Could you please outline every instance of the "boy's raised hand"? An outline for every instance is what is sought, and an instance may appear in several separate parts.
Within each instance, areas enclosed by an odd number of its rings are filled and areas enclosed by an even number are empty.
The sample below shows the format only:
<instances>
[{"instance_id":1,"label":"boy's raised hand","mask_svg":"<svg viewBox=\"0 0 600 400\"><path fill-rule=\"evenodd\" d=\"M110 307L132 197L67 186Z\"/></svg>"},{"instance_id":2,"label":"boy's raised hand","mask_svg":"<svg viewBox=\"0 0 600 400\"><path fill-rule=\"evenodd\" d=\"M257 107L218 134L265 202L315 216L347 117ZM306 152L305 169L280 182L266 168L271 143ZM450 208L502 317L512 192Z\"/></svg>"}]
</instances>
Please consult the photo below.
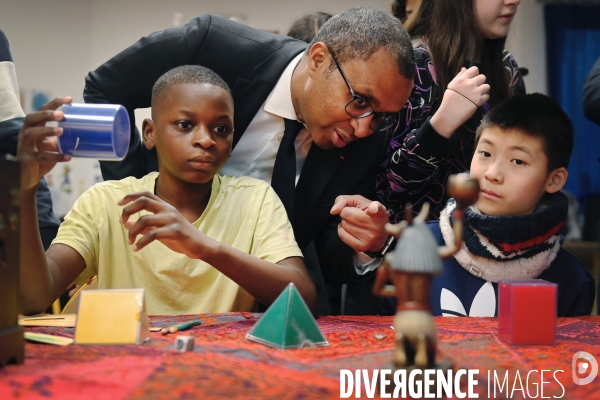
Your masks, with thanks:
<instances>
[{"instance_id":1,"label":"boy's raised hand","mask_svg":"<svg viewBox=\"0 0 600 400\"><path fill-rule=\"evenodd\" d=\"M72 156L62 154L58 152L58 146L56 136L60 136L63 132L62 128L45 126L46 122L51 121L59 121L64 118L64 114L60 111L54 111L60 106L72 101L71 97L54 98L42 107L40 111L31 113L26 116L23 126L18 136L17 157L21 165L21 191L25 192L33 190L37 187L39 180L53 168L57 162L69 161Z\"/></svg>"},{"instance_id":2,"label":"boy's raised hand","mask_svg":"<svg viewBox=\"0 0 600 400\"><path fill-rule=\"evenodd\" d=\"M196 228L174 207L148 191L143 191L129 194L119 201L117 205L124 206L120 222L129 230L128 243L132 245L135 252L140 250L155 240L158 240L174 251L195 259L202 259L202 246L209 238ZM129 220L130 216L143 210L148 211L154 214L141 216L137 221ZM135 241L138 235L143 235L136 243Z\"/></svg>"},{"instance_id":3,"label":"boy's raised hand","mask_svg":"<svg viewBox=\"0 0 600 400\"><path fill-rule=\"evenodd\" d=\"M485 83L486 77L480 73L477 67L473 66L468 69L463 68L448 85L439 108L431 119L431 123L438 133L448 138L476 112L477 108L486 103L489 99L490 85Z\"/></svg>"}]
</instances>

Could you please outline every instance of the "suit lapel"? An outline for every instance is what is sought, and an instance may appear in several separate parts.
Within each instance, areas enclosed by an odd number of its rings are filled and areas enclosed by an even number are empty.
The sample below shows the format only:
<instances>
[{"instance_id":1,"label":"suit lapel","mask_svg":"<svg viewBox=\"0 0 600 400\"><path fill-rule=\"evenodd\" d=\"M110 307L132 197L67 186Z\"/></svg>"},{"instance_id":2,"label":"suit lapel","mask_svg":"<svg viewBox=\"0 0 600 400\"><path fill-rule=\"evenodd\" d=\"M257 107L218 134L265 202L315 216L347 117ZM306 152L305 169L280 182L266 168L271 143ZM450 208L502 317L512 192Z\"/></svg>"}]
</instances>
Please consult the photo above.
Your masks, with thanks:
<instances>
[{"instance_id":1,"label":"suit lapel","mask_svg":"<svg viewBox=\"0 0 600 400\"><path fill-rule=\"evenodd\" d=\"M239 140L275 85L276 80L264 82L256 79L252 81L241 78L238 78L232 89L232 94L235 108L234 115L234 124L233 149ZM237 106L238 104L243 106Z\"/></svg>"},{"instance_id":2,"label":"suit lapel","mask_svg":"<svg viewBox=\"0 0 600 400\"><path fill-rule=\"evenodd\" d=\"M233 148L235 146L256 114L264 103L274 87L284 70L295 56L306 49L306 45L304 42L295 42L288 45L286 48L276 52L259 65L254 68L254 80L250 80L238 77L232 88L232 94L234 101L235 108L234 117L234 127Z\"/></svg>"}]
</instances>

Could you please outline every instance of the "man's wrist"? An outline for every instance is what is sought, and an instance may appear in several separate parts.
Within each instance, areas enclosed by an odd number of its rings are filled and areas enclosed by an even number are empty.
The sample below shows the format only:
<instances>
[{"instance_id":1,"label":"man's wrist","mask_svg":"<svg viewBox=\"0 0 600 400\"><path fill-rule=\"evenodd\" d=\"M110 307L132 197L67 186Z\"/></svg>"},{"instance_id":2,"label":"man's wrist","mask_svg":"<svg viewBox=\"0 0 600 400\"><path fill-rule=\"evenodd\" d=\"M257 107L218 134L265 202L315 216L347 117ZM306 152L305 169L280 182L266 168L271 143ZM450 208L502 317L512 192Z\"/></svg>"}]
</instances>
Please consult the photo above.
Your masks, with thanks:
<instances>
[{"instance_id":1,"label":"man's wrist","mask_svg":"<svg viewBox=\"0 0 600 400\"><path fill-rule=\"evenodd\" d=\"M371 252L372 251L368 251L362 252L366 255L372 258L377 259L381 259L390 251L394 248L395 240L396 240L394 236L389 236L383 246L379 251Z\"/></svg>"},{"instance_id":2,"label":"man's wrist","mask_svg":"<svg viewBox=\"0 0 600 400\"><path fill-rule=\"evenodd\" d=\"M360 276L372 271L378 268L384 260L377 258L373 258L367 255L363 252L359 252L354 254L353 261L356 273Z\"/></svg>"}]
</instances>

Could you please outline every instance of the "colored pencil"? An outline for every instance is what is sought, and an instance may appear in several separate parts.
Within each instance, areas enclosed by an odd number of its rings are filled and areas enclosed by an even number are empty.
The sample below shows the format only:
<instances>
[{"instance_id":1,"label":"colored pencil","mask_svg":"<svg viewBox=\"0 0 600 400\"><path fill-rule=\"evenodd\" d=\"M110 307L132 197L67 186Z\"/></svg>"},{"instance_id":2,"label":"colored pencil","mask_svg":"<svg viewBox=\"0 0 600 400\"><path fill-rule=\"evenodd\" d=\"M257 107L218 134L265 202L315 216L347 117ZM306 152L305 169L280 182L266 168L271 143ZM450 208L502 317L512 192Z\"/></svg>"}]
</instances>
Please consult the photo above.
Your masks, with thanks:
<instances>
[{"instance_id":1,"label":"colored pencil","mask_svg":"<svg viewBox=\"0 0 600 400\"><path fill-rule=\"evenodd\" d=\"M177 333L175 332L186 330L194 326L203 324L201 320L193 320L195 321L190 321L171 326L172 327L163 328L161 331L162 334L165 335L169 333Z\"/></svg>"}]
</instances>

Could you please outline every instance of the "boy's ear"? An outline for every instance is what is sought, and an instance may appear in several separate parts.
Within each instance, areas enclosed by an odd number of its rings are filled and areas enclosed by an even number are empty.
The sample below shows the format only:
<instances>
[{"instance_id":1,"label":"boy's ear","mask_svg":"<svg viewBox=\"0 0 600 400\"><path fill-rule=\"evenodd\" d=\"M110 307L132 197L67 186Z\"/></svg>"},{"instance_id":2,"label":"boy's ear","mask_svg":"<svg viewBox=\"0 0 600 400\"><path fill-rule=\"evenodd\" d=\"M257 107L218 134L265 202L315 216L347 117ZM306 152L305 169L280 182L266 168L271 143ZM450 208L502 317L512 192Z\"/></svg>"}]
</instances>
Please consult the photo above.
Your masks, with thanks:
<instances>
[{"instance_id":1,"label":"boy's ear","mask_svg":"<svg viewBox=\"0 0 600 400\"><path fill-rule=\"evenodd\" d=\"M562 189L565 184L568 177L568 172L563 166L552 171L549 176L547 180L546 187L546 193L554 193Z\"/></svg>"},{"instance_id":2,"label":"boy's ear","mask_svg":"<svg viewBox=\"0 0 600 400\"><path fill-rule=\"evenodd\" d=\"M142 129L142 135L143 141L147 149L150 150L155 147L155 143L154 134L155 136L154 127L154 122L150 119L146 118L143 122Z\"/></svg>"}]
</instances>

